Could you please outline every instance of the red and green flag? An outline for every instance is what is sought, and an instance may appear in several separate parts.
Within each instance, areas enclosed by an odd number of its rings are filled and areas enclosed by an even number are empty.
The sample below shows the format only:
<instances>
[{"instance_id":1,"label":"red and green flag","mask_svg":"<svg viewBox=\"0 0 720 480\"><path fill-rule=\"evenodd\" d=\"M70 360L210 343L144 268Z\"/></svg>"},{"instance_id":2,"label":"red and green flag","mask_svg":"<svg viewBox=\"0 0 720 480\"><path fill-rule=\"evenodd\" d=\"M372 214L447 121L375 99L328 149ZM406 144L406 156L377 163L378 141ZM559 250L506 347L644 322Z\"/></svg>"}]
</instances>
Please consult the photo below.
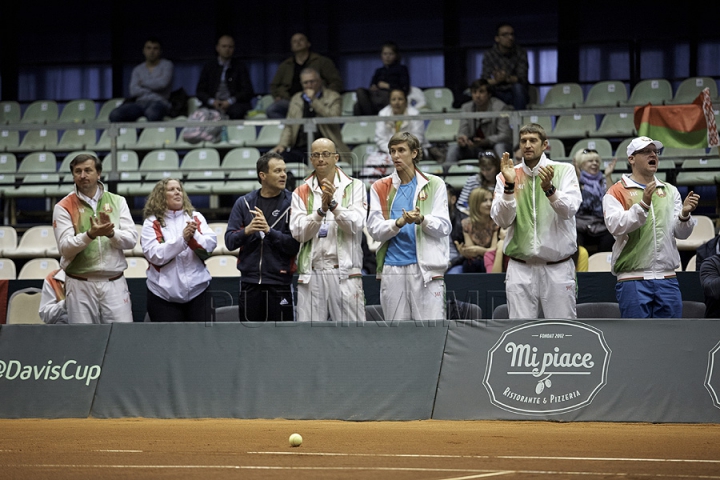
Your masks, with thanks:
<instances>
[{"instance_id":1,"label":"red and green flag","mask_svg":"<svg viewBox=\"0 0 720 480\"><path fill-rule=\"evenodd\" d=\"M702 148L718 146L720 142L710 96L709 89L705 88L691 104L655 106L649 104L642 107L636 107L634 115L634 122L639 136L647 136L655 140L659 140L665 147L682 148Z\"/></svg>"}]
</instances>

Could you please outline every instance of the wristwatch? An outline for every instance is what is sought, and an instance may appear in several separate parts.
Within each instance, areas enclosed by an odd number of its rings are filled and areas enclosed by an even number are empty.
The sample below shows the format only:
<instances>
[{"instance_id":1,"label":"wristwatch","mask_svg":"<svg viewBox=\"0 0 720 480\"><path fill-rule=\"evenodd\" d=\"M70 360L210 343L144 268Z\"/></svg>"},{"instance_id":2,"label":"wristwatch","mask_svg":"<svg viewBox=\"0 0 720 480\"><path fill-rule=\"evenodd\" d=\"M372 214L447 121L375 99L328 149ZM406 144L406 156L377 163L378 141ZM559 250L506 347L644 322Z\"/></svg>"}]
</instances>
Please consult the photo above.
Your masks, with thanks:
<instances>
[{"instance_id":1,"label":"wristwatch","mask_svg":"<svg viewBox=\"0 0 720 480\"><path fill-rule=\"evenodd\" d=\"M326 217L326 212L323 211L321 206L317 210L318 215L322 217Z\"/></svg>"},{"instance_id":2,"label":"wristwatch","mask_svg":"<svg viewBox=\"0 0 720 480\"><path fill-rule=\"evenodd\" d=\"M335 209L338 205L337 201L334 199L329 203L328 207L330 211L334 211Z\"/></svg>"}]
</instances>

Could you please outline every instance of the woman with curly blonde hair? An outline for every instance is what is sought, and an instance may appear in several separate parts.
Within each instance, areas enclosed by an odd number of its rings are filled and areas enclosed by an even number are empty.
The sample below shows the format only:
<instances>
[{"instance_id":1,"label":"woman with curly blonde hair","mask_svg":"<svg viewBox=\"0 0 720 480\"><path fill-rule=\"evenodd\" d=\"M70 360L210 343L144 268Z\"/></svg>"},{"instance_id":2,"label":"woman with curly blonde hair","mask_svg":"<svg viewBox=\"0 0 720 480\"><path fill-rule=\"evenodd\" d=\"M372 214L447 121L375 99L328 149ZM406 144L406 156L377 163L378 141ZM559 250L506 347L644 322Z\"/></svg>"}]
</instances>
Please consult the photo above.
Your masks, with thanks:
<instances>
[{"instance_id":1,"label":"woman with curly blonde hair","mask_svg":"<svg viewBox=\"0 0 720 480\"><path fill-rule=\"evenodd\" d=\"M141 236L141 244L145 256L151 265L147 273L147 310L152 322L169 322L182 321L205 322L211 320L210 296L207 290L210 284L211 276L204 263L217 244L216 234L208 225L203 215L195 211L179 179L165 178L157 183L148 197L143 211L144 219Z\"/></svg>"}]
</instances>

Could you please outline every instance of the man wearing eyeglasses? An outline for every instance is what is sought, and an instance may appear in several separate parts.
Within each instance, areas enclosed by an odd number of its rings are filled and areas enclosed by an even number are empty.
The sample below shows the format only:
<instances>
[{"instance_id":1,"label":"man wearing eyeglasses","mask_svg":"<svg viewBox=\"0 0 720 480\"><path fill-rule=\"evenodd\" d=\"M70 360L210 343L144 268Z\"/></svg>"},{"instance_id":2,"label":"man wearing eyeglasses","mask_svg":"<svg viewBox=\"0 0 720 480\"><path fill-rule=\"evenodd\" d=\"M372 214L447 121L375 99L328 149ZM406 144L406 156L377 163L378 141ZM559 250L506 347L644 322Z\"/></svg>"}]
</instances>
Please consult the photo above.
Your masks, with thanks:
<instances>
[{"instance_id":1,"label":"man wearing eyeglasses","mask_svg":"<svg viewBox=\"0 0 720 480\"><path fill-rule=\"evenodd\" d=\"M323 86L321 77L317 70L310 68L305 68L300 75L301 86L303 90L293 95L286 118L340 117L342 112L342 99L339 93ZM305 162L308 145L307 133L303 125L295 124L289 124L283 129L279 144L271 151L281 154L286 162ZM349 148L342 142L341 128L340 124L318 124L312 140L319 138L328 138L335 144L340 152L349 152Z\"/></svg>"},{"instance_id":2,"label":"man wearing eyeglasses","mask_svg":"<svg viewBox=\"0 0 720 480\"><path fill-rule=\"evenodd\" d=\"M367 195L364 184L359 180L352 178L336 166L339 156L333 142L322 137L312 143L310 158L315 171L293 192L290 229L293 236L301 245L298 257L298 288L297 321L317 321L356 322L365 320L364 297L361 272L363 259L362 238L367 216Z\"/></svg>"},{"instance_id":3,"label":"man wearing eyeglasses","mask_svg":"<svg viewBox=\"0 0 720 480\"><path fill-rule=\"evenodd\" d=\"M603 199L603 208L606 226L615 239L612 253L612 271L617 277L616 293L622 318L682 318L682 298L675 272L681 261L675 238L687 239L698 221L690 216L697 206L700 196L691 191L683 201L676 187L657 179L658 155L663 143L644 136L633 139L626 151L632 173L623 175L622 179L611 187Z\"/></svg>"},{"instance_id":4,"label":"man wearing eyeglasses","mask_svg":"<svg viewBox=\"0 0 720 480\"><path fill-rule=\"evenodd\" d=\"M513 27L506 23L501 23L497 29L494 46L485 52L483 57L481 78L485 78L494 89L494 95L509 105L513 106L515 110L525 110L528 100L528 74L529 70L527 52L515 43L515 32Z\"/></svg>"}]
</instances>

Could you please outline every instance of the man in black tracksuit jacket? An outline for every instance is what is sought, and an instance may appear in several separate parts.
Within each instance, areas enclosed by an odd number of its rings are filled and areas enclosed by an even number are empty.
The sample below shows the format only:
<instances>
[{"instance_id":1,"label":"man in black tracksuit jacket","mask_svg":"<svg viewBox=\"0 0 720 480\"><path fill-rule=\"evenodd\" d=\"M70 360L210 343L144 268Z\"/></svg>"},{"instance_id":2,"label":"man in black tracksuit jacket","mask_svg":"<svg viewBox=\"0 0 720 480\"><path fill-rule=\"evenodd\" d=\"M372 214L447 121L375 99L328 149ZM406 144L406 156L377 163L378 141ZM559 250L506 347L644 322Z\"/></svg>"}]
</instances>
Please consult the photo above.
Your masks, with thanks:
<instances>
[{"instance_id":1,"label":"man in black tracksuit jacket","mask_svg":"<svg viewBox=\"0 0 720 480\"><path fill-rule=\"evenodd\" d=\"M284 160L280 154L268 153L258 159L257 170L261 188L238 198L232 210L225 235L226 246L229 250L240 249L238 264L240 272L239 321L294 321L293 275L297 269L296 258L300 245L292 236L289 228L292 193L286 189L287 174Z\"/></svg>"}]
</instances>

